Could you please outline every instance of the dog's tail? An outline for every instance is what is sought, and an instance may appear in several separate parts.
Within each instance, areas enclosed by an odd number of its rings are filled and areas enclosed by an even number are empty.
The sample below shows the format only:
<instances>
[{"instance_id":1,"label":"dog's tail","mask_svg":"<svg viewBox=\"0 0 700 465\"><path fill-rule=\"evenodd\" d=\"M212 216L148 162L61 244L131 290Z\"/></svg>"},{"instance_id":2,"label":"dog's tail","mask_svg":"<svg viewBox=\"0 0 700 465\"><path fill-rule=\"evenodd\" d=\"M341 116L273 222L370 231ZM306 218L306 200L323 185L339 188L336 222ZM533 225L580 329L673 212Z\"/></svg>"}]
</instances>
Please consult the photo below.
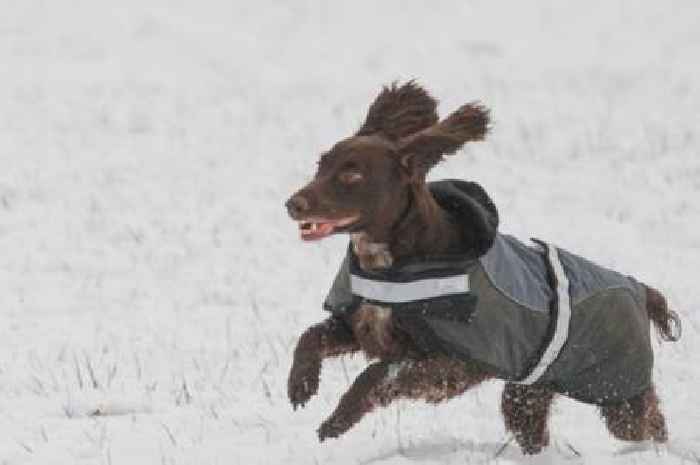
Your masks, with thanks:
<instances>
[{"instance_id":1,"label":"dog's tail","mask_svg":"<svg viewBox=\"0 0 700 465\"><path fill-rule=\"evenodd\" d=\"M657 290L645 284L647 301L646 305L649 318L654 324L659 334L663 340L675 342L680 339L682 332L682 327L679 315L674 311L669 309L667 303L666 298Z\"/></svg>"}]
</instances>

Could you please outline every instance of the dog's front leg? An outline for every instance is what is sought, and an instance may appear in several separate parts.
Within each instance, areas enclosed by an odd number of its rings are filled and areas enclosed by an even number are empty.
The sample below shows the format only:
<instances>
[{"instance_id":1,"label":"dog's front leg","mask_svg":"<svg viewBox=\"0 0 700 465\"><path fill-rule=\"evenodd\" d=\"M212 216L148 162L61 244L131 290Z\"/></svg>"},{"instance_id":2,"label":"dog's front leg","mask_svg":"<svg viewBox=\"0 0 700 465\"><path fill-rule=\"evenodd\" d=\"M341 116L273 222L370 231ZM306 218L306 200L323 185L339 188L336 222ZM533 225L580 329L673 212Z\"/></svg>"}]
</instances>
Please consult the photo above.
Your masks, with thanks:
<instances>
[{"instance_id":1,"label":"dog's front leg","mask_svg":"<svg viewBox=\"0 0 700 465\"><path fill-rule=\"evenodd\" d=\"M386 405L391 401L386 395L386 388L391 366L389 362L382 361L371 364L358 376L350 388L342 397L334 412L318 429L318 435L321 442L328 438L335 438L340 436L361 420L363 416L371 411L378 405Z\"/></svg>"},{"instance_id":2,"label":"dog's front leg","mask_svg":"<svg viewBox=\"0 0 700 465\"><path fill-rule=\"evenodd\" d=\"M343 321L335 317L331 317L307 329L300 338L294 352L294 357L288 380L288 396L294 408L302 406L317 392L322 361L324 358L341 355L359 350L359 346L350 330Z\"/></svg>"},{"instance_id":3,"label":"dog's front leg","mask_svg":"<svg viewBox=\"0 0 700 465\"><path fill-rule=\"evenodd\" d=\"M451 398L493 376L475 364L470 362L439 356L438 357L416 360L406 360L395 362L380 361L371 365L358 377L348 391L344 394L332 415L319 427L318 434L320 440L338 437L347 431L365 415L378 406L387 406L395 399L402 398L421 399L434 404Z\"/></svg>"}]
</instances>

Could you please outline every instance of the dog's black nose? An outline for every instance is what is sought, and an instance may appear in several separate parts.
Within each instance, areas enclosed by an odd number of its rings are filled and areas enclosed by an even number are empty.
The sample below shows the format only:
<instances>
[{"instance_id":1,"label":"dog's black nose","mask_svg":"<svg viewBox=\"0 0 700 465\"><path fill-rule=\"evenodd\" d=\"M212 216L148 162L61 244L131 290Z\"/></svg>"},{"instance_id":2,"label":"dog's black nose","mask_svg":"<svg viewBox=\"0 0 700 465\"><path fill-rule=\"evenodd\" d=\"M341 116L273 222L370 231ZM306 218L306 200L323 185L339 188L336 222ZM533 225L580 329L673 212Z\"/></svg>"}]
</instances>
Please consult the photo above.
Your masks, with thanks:
<instances>
[{"instance_id":1,"label":"dog's black nose","mask_svg":"<svg viewBox=\"0 0 700 465\"><path fill-rule=\"evenodd\" d=\"M293 219L297 219L304 213L309 210L309 204L308 200L304 197L300 195L294 195L285 204L289 214Z\"/></svg>"}]
</instances>

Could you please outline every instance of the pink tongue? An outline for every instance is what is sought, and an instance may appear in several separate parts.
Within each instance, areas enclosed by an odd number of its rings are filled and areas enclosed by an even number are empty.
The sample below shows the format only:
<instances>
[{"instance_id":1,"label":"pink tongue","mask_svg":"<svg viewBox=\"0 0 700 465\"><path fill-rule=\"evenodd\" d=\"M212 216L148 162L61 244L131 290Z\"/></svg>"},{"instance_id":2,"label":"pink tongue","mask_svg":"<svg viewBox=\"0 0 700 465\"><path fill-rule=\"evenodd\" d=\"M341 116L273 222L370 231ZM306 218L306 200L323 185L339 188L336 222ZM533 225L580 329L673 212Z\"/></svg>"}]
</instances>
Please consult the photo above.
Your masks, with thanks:
<instances>
[{"instance_id":1,"label":"pink tongue","mask_svg":"<svg viewBox=\"0 0 700 465\"><path fill-rule=\"evenodd\" d=\"M334 228L333 224L329 223L319 223L317 227L317 233L321 235L326 235L331 234Z\"/></svg>"}]
</instances>

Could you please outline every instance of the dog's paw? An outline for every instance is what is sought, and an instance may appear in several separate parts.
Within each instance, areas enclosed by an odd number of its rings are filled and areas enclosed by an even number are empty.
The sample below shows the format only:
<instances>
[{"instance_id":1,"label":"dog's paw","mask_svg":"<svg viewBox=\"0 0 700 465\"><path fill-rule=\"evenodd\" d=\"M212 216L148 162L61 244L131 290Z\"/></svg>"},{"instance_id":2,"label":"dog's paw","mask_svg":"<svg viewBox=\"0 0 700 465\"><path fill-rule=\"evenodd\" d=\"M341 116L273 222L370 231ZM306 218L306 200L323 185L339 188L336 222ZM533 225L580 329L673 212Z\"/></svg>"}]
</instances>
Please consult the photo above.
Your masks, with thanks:
<instances>
[{"instance_id":1,"label":"dog's paw","mask_svg":"<svg viewBox=\"0 0 700 465\"><path fill-rule=\"evenodd\" d=\"M520 444L522 454L525 455L536 455L542 452L543 450L546 446L542 444L522 444L521 446Z\"/></svg>"},{"instance_id":2,"label":"dog's paw","mask_svg":"<svg viewBox=\"0 0 700 465\"><path fill-rule=\"evenodd\" d=\"M318 437L320 442L324 442L327 438L337 438L347 431L351 425L339 418L333 417L327 420L321 424L317 431Z\"/></svg>"},{"instance_id":3,"label":"dog's paw","mask_svg":"<svg viewBox=\"0 0 700 465\"><path fill-rule=\"evenodd\" d=\"M319 368L315 364L312 366L308 366L304 369L300 369L296 367L293 368L288 381L288 397L295 411L299 407L304 407L306 403L311 397L317 393L319 384Z\"/></svg>"},{"instance_id":4,"label":"dog's paw","mask_svg":"<svg viewBox=\"0 0 700 465\"><path fill-rule=\"evenodd\" d=\"M545 431L538 435L534 434L530 434L516 433L515 435L516 441L520 447L523 455L536 455L542 452L550 444L549 433Z\"/></svg>"}]
</instances>

